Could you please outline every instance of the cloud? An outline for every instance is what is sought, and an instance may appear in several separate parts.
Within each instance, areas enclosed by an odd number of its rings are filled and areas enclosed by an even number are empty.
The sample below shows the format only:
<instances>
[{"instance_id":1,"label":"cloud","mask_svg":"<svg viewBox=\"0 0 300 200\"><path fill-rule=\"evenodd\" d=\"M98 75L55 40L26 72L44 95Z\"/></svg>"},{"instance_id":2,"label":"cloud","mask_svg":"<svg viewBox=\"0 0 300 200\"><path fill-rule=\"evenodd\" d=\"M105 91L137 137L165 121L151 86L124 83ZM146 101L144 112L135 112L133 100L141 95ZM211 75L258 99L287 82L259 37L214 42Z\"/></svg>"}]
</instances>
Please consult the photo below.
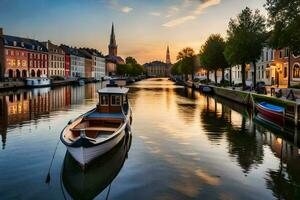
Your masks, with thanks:
<instances>
[{"instance_id":1,"label":"cloud","mask_svg":"<svg viewBox=\"0 0 300 200\"><path fill-rule=\"evenodd\" d=\"M160 16L162 14L158 12L152 12L148 14L151 14L149 15L156 16Z\"/></svg>"},{"instance_id":2,"label":"cloud","mask_svg":"<svg viewBox=\"0 0 300 200\"><path fill-rule=\"evenodd\" d=\"M133 8L128 6L122 5L117 1L119 0L111 0L110 3L111 6L116 9L124 13L128 13L132 11L133 9Z\"/></svg>"},{"instance_id":3,"label":"cloud","mask_svg":"<svg viewBox=\"0 0 300 200\"><path fill-rule=\"evenodd\" d=\"M132 8L127 6L123 6L125 7L122 7L121 11L125 13L128 13L132 11L134 9Z\"/></svg>"},{"instance_id":4,"label":"cloud","mask_svg":"<svg viewBox=\"0 0 300 200\"><path fill-rule=\"evenodd\" d=\"M192 20L196 18L196 16L190 15L188 16L186 16L175 19L168 22L164 24L163 25L163 26L168 27L174 27L184 23L187 21L188 21Z\"/></svg>"},{"instance_id":5,"label":"cloud","mask_svg":"<svg viewBox=\"0 0 300 200\"><path fill-rule=\"evenodd\" d=\"M221 0L201 0L201 2L189 15L177 18L169 21L163 24L162 26L167 27L174 27L182 24L188 21L196 19L198 15L200 15L206 9L213 6L220 4ZM194 0L184 0L183 5L187 6L191 4L191 2L196 1ZM171 17L171 14L170 14L166 16L167 18Z\"/></svg>"}]
</instances>

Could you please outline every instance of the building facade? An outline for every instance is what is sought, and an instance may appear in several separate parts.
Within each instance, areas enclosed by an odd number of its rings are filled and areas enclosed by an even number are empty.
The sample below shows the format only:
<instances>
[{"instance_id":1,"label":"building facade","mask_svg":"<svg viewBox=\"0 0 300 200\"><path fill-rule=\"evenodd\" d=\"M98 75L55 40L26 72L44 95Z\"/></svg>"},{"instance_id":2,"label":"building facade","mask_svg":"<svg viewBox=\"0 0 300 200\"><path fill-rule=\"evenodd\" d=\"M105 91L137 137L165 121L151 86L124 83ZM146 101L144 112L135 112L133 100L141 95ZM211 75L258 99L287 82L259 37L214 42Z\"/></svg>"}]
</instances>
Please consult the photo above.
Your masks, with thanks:
<instances>
[{"instance_id":1,"label":"building facade","mask_svg":"<svg viewBox=\"0 0 300 200\"><path fill-rule=\"evenodd\" d=\"M62 48L65 53L66 57L65 59L70 61L67 63L71 63L67 67L65 63L65 68L69 68L69 72L68 72L70 76L68 77L72 78L76 78L85 77L85 57L79 50L79 49L67 46L68 45L61 45L59 46ZM67 71L66 69L65 71Z\"/></svg>"},{"instance_id":2,"label":"building facade","mask_svg":"<svg viewBox=\"0 0 300 200\"><path fill-rule=\"evenodd\" d=\"M27 46L28 54L28 71L30 75L30 77L48 77L48 51L44 45L42 43L35 40L29 39L23 39L26 41L25 44Z\"/></svg>"},{"instance_id":3,"label":"building facade","mask_svg":"<svg viewBox=\"0 0 300 200\"><path fill-rule=\"evenodd\" d=\"M49 77L54 76L65 76L65 52L58 46L52 43L50 42L52 41L46 41L48 42L43 42L43 43L46 47L48 51L48 75Z\"/></svg>"},{"instance_id":4,"label":"building facade","mask_svg":"<svg viewBox=\"0 0 300 200\"><path fill-rule=\"evenodd\" d=\"M4 77L9 78L19 78L23 77L24 78L28 77L28 52L26 48L25 49L25 45L24 41L20 38L12 36L4 36L4 60L5 58L4 67Z\"/></svg>"},{"instance_id":5,"label":"building facade","mask_svg":"<svg viewBox=\"0 0 300 200\"><path fill-rule=\"evenodd\" d=\"M148 76L153 77L167 77L169 74L169 66L165 63L161 61L152 61L154 62L150 62L143 65L145 69Z\"/></svg>"},{"instance_id":6,"label":"building facade","mask_svg":"<svg viewBox=\"0 0 300 200\"><path fill-rule=\"evenodd\" d=\"M80 53L84 56L85 60L84 58L84 69L85 73L84 77L87 78L93 78L92 76L92 72L93 64L92 55L85 49L79 49Z\"/></svg>"},{"instance_id":7,"label":"building facade","mask_svg":"<svg viewBox=\"0 0 300 200\"><path fill-rule=\"evenodd\" d=\"M89 54L92 59L92 66L91 77L97 79L97 80L101 80L105 75L105 58L102 53L95 49L84 48L85 51Z\"/></svg>"}]
</instances>

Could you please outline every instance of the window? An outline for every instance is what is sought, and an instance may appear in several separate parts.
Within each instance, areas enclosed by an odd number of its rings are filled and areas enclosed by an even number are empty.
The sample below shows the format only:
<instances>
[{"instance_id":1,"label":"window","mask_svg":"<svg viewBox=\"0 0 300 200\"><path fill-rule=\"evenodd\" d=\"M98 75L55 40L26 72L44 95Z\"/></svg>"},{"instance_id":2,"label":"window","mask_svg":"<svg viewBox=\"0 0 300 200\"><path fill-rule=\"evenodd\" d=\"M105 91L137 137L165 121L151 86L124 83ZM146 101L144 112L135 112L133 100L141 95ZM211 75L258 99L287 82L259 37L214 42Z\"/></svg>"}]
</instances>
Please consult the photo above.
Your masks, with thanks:
<instances>
[{"instance_id":1,"label":"window","mask_svg":"<svg viewBox=\"0 0 300 200\"><path fill-rule=\"evenodd\" d=\"M109 99L108 95L101 95L100 98L100 102L102 106L107 106L109 103Z\"/></svg>"},{"instance_id":2,"label":"window","mask_svg":"<svg viewBox=\"0 0 300 200\"><path fill-rule=\"evenodd\" d=\"M274 58L274 54L272 49L270 53L271 53L271 59L273 62Z\"/></svg>"},{"instance_id":3,"label":"window","mask_svg":"<svg viewBox=\"0 0 300 200\"><path fill-rule=\"evenodd\" d=\"M279 58L282 58L282 51L280 49L279 54Z\"/></svg>"},{"instance_id":4,"label":"window","mask_svg":"<svg viewBox=\"0 0 300 200\"><path fill-rule=\"evenodd\" d=\"M265 55L265 61L268 61L268 50Z\"/></svg>"},{"instance_id":5,"label":"window","mask_svg":"<svg viewBox=\"0 0 300 200\"><path fill-rule=\"evenodd\" d=\"M293 67L293 78L300 78L300 66L297 62Z\"/></svg>"},{"instance_id":6,"label":"window","mask_svg":"<svg viewBox=\"0 0 300 200\"><path fill-rule=\"evenodd\" d=\"M288 57L289 53L289 49L287 47L285 50L285 57Z\"/></svg>"},{"instance_id":7,"label":"window","mask_svg":"<svg viewBox=\"0 0 300 200\"><path fill-rule=\"evenodd\" d=\"M117 105L121 105L121 96L117 95L111 95L111 104L112 106Z\"/></svg>"},{"instance_id":8,"label":"window","mask_svg":"<svg viewBox=\"0 0 300 200\"><path fill-rule=\"evenodd\" d=\"M286 65L284 66L283 77L286 78L287 78L288 74L288 70Z\"/></svg>"},{"instance_id":9,"label":"window","mask_svg":"<svg viewBox=\"0 0 300 200\"><path fill-rule=\"evenodd\" d=\"M5 53L8 57L9 53L9 52L6 48Z\"/></svg>"}]
</instances>

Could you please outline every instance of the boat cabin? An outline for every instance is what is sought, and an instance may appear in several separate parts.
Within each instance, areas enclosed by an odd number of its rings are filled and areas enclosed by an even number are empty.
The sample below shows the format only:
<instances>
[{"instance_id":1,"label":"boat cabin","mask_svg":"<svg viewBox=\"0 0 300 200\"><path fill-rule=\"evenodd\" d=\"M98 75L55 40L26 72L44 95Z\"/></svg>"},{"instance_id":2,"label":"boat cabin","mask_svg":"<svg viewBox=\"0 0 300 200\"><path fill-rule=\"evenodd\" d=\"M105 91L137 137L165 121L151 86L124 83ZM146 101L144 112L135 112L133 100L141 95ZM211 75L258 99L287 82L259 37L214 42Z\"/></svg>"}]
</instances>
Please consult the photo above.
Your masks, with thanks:
<instances>
[{"instance_id":1,"label":"boat cabin","mask_svg":"<svg viewBox=\"0 0 300 200\"><path fill-rule=\"evenodd\" d=\"M127 96L129 89L124 87L109 87L98 90L99 98L99 103L97 107L98 112L103 113L122 113L122 111L127 112L128 108L128 96Z\"/></svg>"}]
</instances>

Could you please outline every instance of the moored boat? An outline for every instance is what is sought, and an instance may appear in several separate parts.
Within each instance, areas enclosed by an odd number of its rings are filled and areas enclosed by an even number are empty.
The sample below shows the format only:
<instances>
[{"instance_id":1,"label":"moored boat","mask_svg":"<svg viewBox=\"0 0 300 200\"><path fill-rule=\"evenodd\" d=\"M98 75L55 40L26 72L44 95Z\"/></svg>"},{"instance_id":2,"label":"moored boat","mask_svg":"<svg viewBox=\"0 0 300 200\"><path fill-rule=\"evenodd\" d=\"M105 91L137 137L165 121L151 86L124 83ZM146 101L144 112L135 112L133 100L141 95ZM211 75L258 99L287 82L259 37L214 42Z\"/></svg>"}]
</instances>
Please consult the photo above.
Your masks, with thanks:
<instances>
[{"instance_id":1,"label":"moored boat","mask_svg":"<svg viewBox=\"0 0 300 200\"><path fill-rule=\"evenodd\" d=\"M29 87L46 87L51 85L51 80L46 77L41 77L39 78L27 78L25 81L26 86Z\"/></svg>"},{"instance_id":2,"label":"moored boat","mask_svg":"<svg viewBox=\"0 0 300 200\"><path fill-rule=\"evenodd\" d=\"M199 85L199 91L205 93L212 93L212 88L208 86L204 85Z\"/></svg>"},{"instance_id":3,"label":"moored boat","mask_svg":"<svg viewBox=\"0 0 300 200\"><path fill-rule=\"evenodd\" d=\"M112 182L115 179L122 168L124 163L126 160L131 144L131 134L128 134L122 139L118 145L104 155L96 159L89 167L86 171L82 171L76 162L68 152L66 153L61 173L61 185L62 189L65 199L94 199L102 193Z\"/></svg>"},{"instance_id":4,"label":"moored boat","mask_svg":"<svg viewBox=\"0 0 300 200\"><path fill-rule=\"evenodd\" d=\"M262 118L266 120L281 126L284 124L284 117L285 109L282 107L271 104L265 102L261 102L256 104L256 109L258 113L259 116L260 114Z\"/></svg>"},{"instance_id":5,"label":"moored boat","mask_svg":"<svg viewBox=\"0 0 300 200\"><path fill-rule=\"evenodd\" d=\"M66 146L69 152L72 156L83 168L94 159L102 155L110 150L120 142L128 130L129 131L131 123L131 111L127 96L129 89L122 87L106 87L98 91L99 97L99 103L94 109L80 116L73 121L70 121L61 134L61 140Z\"/></svg>"}]
</instances>

